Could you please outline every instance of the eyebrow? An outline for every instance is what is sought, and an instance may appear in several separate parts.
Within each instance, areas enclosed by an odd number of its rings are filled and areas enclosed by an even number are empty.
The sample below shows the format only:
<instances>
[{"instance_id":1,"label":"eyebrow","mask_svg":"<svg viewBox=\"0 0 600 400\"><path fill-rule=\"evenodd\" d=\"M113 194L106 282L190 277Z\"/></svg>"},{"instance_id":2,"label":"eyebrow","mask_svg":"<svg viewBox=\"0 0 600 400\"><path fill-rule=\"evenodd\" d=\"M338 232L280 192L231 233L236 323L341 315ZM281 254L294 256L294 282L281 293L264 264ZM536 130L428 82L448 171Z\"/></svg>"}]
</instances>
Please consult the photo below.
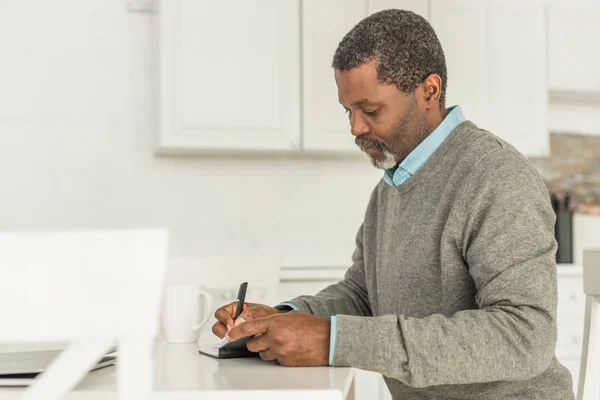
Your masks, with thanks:
<instances>
[{"instance_id":1,"label":"eyebrow","mask_svg":"<svg viewBox=\"0 0 600 400\"><path fill-rule=\"evenodd\" d=\"M380 103L366 99L362 99L360 100L350 104L352 106L374 105L380 105ZM344 104L340 102L340 104L344 106Z\"/></svg>"}]
</instances>

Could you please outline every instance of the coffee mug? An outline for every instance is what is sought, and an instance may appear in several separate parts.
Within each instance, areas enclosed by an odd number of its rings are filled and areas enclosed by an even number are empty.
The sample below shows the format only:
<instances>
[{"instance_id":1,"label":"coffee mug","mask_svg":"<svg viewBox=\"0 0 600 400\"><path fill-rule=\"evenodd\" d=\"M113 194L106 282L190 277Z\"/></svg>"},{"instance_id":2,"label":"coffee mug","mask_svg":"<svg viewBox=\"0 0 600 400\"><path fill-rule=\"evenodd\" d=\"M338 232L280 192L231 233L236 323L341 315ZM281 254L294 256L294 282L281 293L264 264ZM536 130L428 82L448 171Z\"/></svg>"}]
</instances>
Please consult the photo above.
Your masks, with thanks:
<instances>
[{"instance_id":1,"label":"coffee mug","mask_svg":"<svg viewBox=\"0 0 600 400\"><path fill-rule=\"evenodd\" d=\"M195 286L191 285L169 285L165 288L162 319L163 331L168 342L173 343L187 343L196 342L200 334L200 329L211 317L214 303L211 295Z\"/></svg>"}]
</instances>

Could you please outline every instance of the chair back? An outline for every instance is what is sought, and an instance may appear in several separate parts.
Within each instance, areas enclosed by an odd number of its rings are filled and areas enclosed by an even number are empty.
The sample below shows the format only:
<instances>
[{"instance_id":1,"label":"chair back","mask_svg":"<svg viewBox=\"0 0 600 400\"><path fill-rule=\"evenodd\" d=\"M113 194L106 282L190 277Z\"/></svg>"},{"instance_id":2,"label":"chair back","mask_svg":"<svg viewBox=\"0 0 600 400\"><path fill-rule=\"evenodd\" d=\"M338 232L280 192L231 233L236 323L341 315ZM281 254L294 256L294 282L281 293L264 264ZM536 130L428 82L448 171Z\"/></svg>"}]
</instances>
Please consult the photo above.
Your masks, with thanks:
<instances>
[{"instance_id":1,"label":"chair back","mask_svg":"<svg viewBox=\"0 0 600 400\"><path fill-rule=\"evenodd\" d=\"M35 232L0 233L0 314L2 318L0 342L67 342L71 344L48 368L22 398L58 399L74 387L101 355L114 344L118 344L119 350L117 371L119 383L130 391L134 390L150 393L152 380L152 343L157 334L161 295L164 281L168 233L162 230L119 230L115 231ZM150 364L139 367L149 359Z\"/></svg>"},{"instance_id":2,"label":"chair back","mask_svg":"<svg viewBox=\"0 0 600 400\"><path fill-rule=\"evenodd\" d=\"M577 400L596 400L600 399L600 249L590 249L583 252L583 270L584 292L586 295L586 303L584 321L584 332L580 370L577 395Z\"/></svg>"}]
</instances>

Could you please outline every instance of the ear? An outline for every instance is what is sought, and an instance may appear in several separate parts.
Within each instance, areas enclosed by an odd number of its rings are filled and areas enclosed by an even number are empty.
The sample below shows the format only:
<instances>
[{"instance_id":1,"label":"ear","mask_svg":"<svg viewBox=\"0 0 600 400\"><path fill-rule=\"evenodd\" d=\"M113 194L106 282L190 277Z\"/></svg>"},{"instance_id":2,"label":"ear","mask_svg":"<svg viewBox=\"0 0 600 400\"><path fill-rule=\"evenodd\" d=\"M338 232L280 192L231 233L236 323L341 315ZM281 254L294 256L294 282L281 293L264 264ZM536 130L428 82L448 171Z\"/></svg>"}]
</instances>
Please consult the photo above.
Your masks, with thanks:
<instances>
[{"instance_id":1,"label":"ear","mask_svg":"<svg viewBox=\"0 0 600 400\"><path fill-rule=\"evenodd\" d=\"M440 101L442 86L442 81L440 76L436 74L432 74L427 76L421 85L421 94L422 100L426 109L437 108L440 106Z\"/></svg>"}]
</instances>

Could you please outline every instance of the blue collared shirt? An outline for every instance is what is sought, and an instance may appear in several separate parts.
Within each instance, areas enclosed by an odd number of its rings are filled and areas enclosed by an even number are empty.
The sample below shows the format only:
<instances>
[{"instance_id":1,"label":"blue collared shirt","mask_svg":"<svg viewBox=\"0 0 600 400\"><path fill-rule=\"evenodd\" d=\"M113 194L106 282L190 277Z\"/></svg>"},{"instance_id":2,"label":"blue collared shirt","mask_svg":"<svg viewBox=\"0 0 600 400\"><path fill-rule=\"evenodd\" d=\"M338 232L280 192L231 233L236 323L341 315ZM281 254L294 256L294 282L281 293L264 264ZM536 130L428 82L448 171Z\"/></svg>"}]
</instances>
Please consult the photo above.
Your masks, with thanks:
<instances>
[{"instance_id":1,"label":"blue collared shirt","mask_svg":"<svg viewBox=\"0 0 600 400\"><path fill-rule=\"evenodd\" d=\"M465 120L462 110L458 105L448 109L449 112L439 126L418 145L398 166L385 171L384 176L385 182L393 186L399 186L415 174L420 167L426 162L439 146L454 129Z\"/></svg>"},{"instance_id":2,"label":"blue collared shirt","mask_svg":"<svg viewBox=\"0 0 600 400\"><path fill-rule=\"evenodd\" d=\"M448 109L449 112L439 126L417 146L397 167L385 171L384 176L385 182L393 186L399 186L413 176L417 171L431 156L454 129L465 120L462 110L458 105ZM337 328L337 320L336 316L331 316L330 341L329 365L333 364L335 351ZM298 311L298 307L291 303L287 302L275 306L279 309L291 308Z\"/></svg>"}]
</instances>

